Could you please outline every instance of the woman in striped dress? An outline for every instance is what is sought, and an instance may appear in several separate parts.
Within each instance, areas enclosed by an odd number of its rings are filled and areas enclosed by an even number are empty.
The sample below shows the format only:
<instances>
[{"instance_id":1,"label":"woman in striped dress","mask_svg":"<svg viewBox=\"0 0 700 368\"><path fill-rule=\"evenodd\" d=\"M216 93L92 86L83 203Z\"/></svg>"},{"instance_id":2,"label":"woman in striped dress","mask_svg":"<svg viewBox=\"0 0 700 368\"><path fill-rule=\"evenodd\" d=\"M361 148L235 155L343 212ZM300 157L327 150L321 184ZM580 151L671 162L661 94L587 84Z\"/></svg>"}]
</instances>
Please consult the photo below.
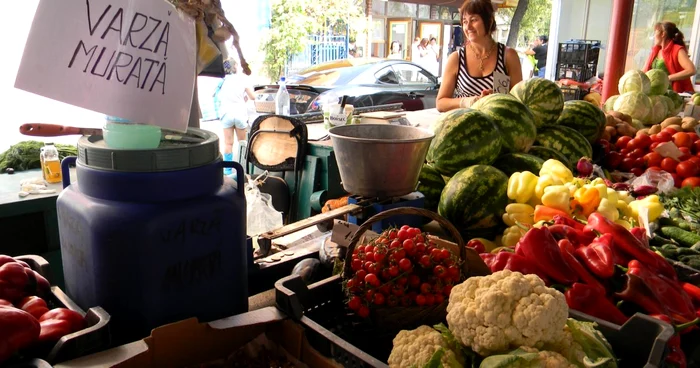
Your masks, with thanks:
<instances>
[{"instance_id":1,"label":"woman in striped dress","mask_svg":"<svg viewBox=\"0 0 700 368\"><path fill-rule=\"evenodd\" d=\"M510 76L510 88L522 80L522 75L520 61L516 51L494 40L491 35L496 29L495 8L490 0L466 0L460 9L463 29L465 33L467 42L464 47L453 53L448 58L443 75L443 80L437 98L437 109L441 112L468 107L481 97L492 93L494 71Z\"/></svg>"}]
</instances>

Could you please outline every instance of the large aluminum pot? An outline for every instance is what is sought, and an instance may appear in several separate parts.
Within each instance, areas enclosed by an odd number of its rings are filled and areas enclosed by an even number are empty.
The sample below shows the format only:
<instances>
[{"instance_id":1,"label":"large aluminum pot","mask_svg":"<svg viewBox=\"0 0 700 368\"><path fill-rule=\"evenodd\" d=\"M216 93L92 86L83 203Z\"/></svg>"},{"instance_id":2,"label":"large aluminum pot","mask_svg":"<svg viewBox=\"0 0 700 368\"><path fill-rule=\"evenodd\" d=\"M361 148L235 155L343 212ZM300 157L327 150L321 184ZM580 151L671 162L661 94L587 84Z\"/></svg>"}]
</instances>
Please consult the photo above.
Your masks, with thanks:
<instances>
[{"instance_id":1,"label":"large aluminum pot","mask_svg":"<svg viewBox=\"0 0 700 368\"><path fill-rule=\"evenodd\" d=\"M334 127L329 131L338 165L343 187L349 193L366 197L388 198L404 195L415 191L418 181L419 174L430 144L435 134L415 127L384 124L354 124Z\"/></svg>"}]
</instances>

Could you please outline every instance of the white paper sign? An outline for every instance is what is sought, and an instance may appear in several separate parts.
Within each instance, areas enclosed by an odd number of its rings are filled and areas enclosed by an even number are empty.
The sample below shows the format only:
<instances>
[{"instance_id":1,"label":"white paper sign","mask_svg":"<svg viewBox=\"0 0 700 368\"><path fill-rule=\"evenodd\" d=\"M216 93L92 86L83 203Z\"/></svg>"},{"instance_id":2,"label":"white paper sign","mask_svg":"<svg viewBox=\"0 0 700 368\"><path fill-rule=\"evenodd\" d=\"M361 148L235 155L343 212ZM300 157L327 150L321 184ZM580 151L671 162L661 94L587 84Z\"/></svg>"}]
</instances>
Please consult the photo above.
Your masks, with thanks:
<instances>
[{"instance_id":1,"label":"white paper sign","mask_svg":"<svg viewBox=\"0 0 700 368\"><path fill-rule=\"evenodd\" d=\"M493 75L493 92L496 93L508 94L510 91L510 77L504 74L494 70Z\"/></svg>"},{"instance_id":2,"label":"white paper sign","mask_svg":"<svg viewBox=\"0 0 700 368\"><path fill-rule=\"evenodd\" d=\"M15 83L17 88L53 99L109 115L180 131L187 130L194 89L196 68L196 44L194 19L179 13L167 0L41 0L36 12Z\"/></svg>"}]
</instances>

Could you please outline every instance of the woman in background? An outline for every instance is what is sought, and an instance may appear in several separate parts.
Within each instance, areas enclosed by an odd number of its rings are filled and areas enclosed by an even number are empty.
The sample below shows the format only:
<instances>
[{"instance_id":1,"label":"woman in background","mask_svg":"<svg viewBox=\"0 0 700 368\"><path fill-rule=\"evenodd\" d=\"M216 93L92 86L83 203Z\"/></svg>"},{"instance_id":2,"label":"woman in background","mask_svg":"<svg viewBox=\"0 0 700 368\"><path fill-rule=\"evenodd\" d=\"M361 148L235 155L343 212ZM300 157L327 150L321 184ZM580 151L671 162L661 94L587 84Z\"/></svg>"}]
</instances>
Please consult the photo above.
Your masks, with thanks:
<instances>
[{"instance_id":1,"label":"woman in background","mask_svg":"<svg viewBox=\"0 0 700 368\"><path fill-rule=\"evenodd\" d=\"M650 56L644 68L645 72L651 69L659 69L663 70L669 74L669 79L672 84L672 89L679 94L685 92L694 93L694 87L690 78L696 74L696 67L690 59L684 41L684 36L673 22L664 22L655 24L654 39L655 43Z\"/></svg>"},{"instance_id":2,"label":"woman in background","mask_svg":"<svg viewBox=\"0 0 700 368\"><path fill-rule=\"evenodd\" d=\"M390 52L388 56L386 57L389 59L403 59L403 55L402 46L400 42L398 41L393 41L390 46Z\"/></svg>"}]
</instances>

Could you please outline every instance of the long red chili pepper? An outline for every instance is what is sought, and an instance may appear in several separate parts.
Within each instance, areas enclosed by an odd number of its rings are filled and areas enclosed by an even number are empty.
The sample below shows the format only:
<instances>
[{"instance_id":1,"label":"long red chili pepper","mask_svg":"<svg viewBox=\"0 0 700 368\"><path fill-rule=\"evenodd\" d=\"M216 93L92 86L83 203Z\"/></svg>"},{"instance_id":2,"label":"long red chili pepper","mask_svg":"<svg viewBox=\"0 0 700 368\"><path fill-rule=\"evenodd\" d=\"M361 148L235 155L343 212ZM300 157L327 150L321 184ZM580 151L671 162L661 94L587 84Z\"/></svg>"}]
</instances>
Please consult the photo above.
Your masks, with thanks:
<instances>
[{"instance_id":1,"label":"long red chili pepper","mask_svg":"<svg viewBox=\"0 0 700 368\"><path fill-rule=\"evenodd\" d=\"M575 229L583 231L585 226L584 224L570 217L567 217L559 215L555 215L553 219L555 225L566 225L575 228Z\"/></svg>"},{"instance_id":2,"label":"long red chili pepper","mask_svg":"<svg viewBox=\"0 0 700 368\"><path fill-rule=\"evenodd\" d=\"M555 239L547 228L532 228L520 239L519 244L516 248L516 253L523 256L554 281L560 283L567 285L573 283L578 279L578 275L566 264Z\"/></svg>"},{"instance_id":3,"label":"long red chili pepper","mask_svg":"<svg viewBox=\"0 0 700 368\"><path fill-rule=\"evenodd\" d=\"M627 321L628 317L623 314L611 301L606 298L603 290L590 285L579 283L574 283L565 293L567 303L570 308L610 322L615 324L622 325Z\"/></svg>"},{"instance_id":4,"label":"long red chili pepper","mask_svg":"<svg viewBox=\"0 0 700 368\"><path fill-rule=\"evenodd\" d=\"M595 238L595 234L591 232L586 232L582 231L570 226L561 224L562 225L553 225L548 227L552 234L557 240L566 239L570 240L572 244L576 247L583 246L590 244Z\"/></svg>"}]
</instances>

